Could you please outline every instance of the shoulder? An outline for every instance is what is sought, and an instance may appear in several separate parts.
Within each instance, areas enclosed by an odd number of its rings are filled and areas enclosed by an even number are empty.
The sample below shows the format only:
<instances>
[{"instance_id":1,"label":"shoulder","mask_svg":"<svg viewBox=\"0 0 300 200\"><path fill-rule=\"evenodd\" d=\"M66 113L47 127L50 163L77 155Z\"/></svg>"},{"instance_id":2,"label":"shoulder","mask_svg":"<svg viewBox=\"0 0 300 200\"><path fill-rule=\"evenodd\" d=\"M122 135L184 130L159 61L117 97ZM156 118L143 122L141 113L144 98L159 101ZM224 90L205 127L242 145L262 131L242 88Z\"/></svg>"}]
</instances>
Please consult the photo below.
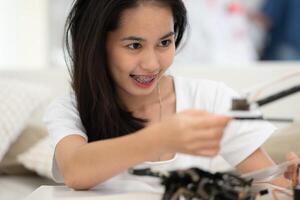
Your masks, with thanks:
<instances>
[{"instance_id":1,"label":"shoulder","mask_svg":"<svg viewBox=\"0 0 300 200\"><path fill-rule=\"evenodd\" d=\"M81 121L78 110L77 111L76 100L74 93L69 93L69 94L56 98L48 107L44 115L43 120L48 130L48 132L51 137L55 146L63 137L73 134L77 134L83 136L87 140L86 132L84 127Z\"/></svg>"},{"instance_id":2,"label":"shoulder","mask_svg":"<svg viewBox=\"0 0 300 200\"><path fill-rule=\"evenodd\" d=\"M70 93L63 95L58 97L52 101L48 108L48 111L53 110L62 109L66 109L77 110L77 104L75 94L70 92Z\"/></svg>"},{"instance_id":3,"label":"shoulder","mask_svg":"<svg viewBox=\"0 0 300 200\"><path fill-rule=\"evenodd\" d=\"M219 81L215 81L206 79L196 78L192 78L176 76L174 78L173 76L176 92L183 93L188 96L198 94L202 96L212 95L215 96L221 94L226 94L230 96L236 96L237 94L233 89L229 87L224 83Z\"/></svg>"},{"instance_id":4,"label":"shoulder","mask_svg":"<svg viewBox=\"0 0 300 200\"><path fill-rule=\"evenodd\" d=\"M69 119L70 120L79 120L79 116L77 108L77 104L75 94L70 92L71 93L66 94L62 96L58 97L51 102L48 107L45 113L44 118L44 122L47 122L60 119L65 120Z\"/></svg>"},{"instance_id":5,"label":"shoulder","mask_svg":"<svg viewBox=\"0 0 300 200\"><path fill-rule=\"evenodd\" d=\"M173 77L174 81L174 82L179 89L185 88L186 89L200 89L198 88L209 89L216 88L222 83L220 82L219 82L211 80L198 78L193 78L187 77L175 76Z\"/></svg>"}]
</instances>

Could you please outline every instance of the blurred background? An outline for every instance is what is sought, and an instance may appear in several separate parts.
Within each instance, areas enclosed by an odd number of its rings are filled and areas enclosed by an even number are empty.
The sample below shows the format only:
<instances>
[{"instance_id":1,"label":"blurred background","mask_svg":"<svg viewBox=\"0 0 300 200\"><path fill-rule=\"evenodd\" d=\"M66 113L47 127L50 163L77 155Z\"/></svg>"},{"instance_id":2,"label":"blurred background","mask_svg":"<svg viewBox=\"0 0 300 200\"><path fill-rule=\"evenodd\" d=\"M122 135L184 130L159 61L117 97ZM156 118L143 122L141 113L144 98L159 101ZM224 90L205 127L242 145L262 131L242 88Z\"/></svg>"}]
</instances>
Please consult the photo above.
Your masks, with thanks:
<instances>
[{"instance_id":1,"label":"blurred background","mask_svg":"<svg viewBox=\"0 0 300 200\"><path fill-rule=\"evenodd\" d=\"M0 199L10 200L21 199L25 197L42 185L55 185L51 176L52 161L54 150L42 117L49 103L58 96L68 93L70 88L70 77L66 69L63 51L63 40L64 24L73 0L0 0L0 173ZM257 92L261 95L267 95L289 87L299 82L300 68L300 22L300 0L183 0L187 7L190 25L185 44L179 51L171 71L176 75L189 77L210 79L223 82L243 94L250 92ZM277 163L284 161L284 155L288 152L293 151L300 155L299 143L300 139L300 93L299 93L262 108L263 116L279 118L291 118L295 120L294 124L283 123L275 125L280 128L265 145L265 149ZM213 160L210 166L212 171L228 170L228 164Z\"/></svg>"},{"instance_id":2,"label":"blurred background","mask_svg":"<svg viewBox=\"0 0 300 200\"><path fill-rule=\"evenodd\" d=\"M263 61L296 61L300 59L300 39L299 35L300 29L300 15L297 9L300 8L300 0L188 0L184 0L188 9L190 26L185 46L181 50L176 58L175 65L180 65L205 66L205 64L215 64L220 67L225 66L247 66L254 62ZM65 20L73 0L9 0L11 1L0 0L1 4L0 9L0 69L28 69L45 68L64 67L65 65L63 54L63 33Z\"/></svg>"}]
</instances>

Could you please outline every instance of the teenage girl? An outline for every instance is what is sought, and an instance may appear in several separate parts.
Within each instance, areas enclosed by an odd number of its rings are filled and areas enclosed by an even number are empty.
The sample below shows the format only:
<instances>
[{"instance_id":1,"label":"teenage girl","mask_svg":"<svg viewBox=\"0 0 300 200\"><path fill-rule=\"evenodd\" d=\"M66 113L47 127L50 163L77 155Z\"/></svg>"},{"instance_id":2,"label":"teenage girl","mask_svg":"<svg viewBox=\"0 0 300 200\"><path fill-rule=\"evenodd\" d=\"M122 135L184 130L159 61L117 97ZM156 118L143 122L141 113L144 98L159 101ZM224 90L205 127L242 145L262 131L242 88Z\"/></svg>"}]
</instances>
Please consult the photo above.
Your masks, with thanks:
<instances>
[{"instance_id":1,"label":"teenage girl","mask_svg":"<svg viewBox=\"0 0 300 200\"><path fill-rule=\"evenodd\" d=\"M155 170L168 170L186 168L194 166L209 170L212 157L219 155L242 173L272 166L273 162L260 147L274 131L274 127L267 122L237 122L224 115L228 109L232 98L237 95L234 91L221 83L207 80L178 77L166 75L166 71L172 64L176 52L182 41L187 23L186 10L182 0L76 0L67 21L66 33L67 45L71 58L72 92L64 97L60 97L50 105L45 117L45 121L55 146L55 153L53 165L53 175L56 181L61 182L74 189L89 189L100 184L110 189L116 182L121 183L121 189L142 185L151 190L160 184L149 181L147 178L137 178L127 172L128 168L150 167ZM279 182L284 182L284 178L279 178Z\"/></svg>"}]
</instances>

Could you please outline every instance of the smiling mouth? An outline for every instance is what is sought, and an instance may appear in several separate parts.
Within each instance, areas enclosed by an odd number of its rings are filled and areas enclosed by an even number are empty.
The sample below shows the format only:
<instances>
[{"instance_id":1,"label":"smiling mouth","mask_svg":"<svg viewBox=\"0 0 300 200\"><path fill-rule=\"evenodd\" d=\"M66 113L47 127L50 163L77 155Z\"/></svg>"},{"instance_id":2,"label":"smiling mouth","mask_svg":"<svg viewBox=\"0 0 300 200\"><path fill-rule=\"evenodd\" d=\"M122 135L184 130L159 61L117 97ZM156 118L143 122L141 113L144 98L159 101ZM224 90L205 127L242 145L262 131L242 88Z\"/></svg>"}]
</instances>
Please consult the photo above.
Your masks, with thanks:
<instances>
[{"instance_id":1,"label":"smiling mouth","mask_svg":"<svg viewBox=\"0 0 300 200\"><path fill-rule=\"evenodd\" d=\"M146 84L151 83L157 76L158 78L158 74L152 75L135 75L131 74L130 77L134 79L136 81L142 84Z\"/></svg>"}]
</instances>

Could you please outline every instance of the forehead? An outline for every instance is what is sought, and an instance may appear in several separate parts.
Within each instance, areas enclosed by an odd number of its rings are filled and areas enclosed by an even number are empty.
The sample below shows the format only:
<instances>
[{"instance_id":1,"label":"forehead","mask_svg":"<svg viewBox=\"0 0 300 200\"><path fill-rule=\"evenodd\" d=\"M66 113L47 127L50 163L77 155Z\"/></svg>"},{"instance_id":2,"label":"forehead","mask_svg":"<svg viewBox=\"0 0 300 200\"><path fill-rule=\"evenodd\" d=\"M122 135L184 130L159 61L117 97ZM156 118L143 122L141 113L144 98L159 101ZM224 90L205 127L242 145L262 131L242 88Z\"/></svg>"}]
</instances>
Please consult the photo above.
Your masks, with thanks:
<instances>
[{"instance_id":1,"label":"forehead","mask_svg":"<svg viewBox=\"0 0 300 200\"><path fill-rule=\"evenodd\" d=\"M168 32L173 31L174 27L174 21L171 9L166 6L156 5L158 4L144 3L146 4L141 4L137 7L125 10L122 14L120 19L119 28L115 31L122 35L147 35L154 34L163 35Z\"/></svg>"}]
</instances>

